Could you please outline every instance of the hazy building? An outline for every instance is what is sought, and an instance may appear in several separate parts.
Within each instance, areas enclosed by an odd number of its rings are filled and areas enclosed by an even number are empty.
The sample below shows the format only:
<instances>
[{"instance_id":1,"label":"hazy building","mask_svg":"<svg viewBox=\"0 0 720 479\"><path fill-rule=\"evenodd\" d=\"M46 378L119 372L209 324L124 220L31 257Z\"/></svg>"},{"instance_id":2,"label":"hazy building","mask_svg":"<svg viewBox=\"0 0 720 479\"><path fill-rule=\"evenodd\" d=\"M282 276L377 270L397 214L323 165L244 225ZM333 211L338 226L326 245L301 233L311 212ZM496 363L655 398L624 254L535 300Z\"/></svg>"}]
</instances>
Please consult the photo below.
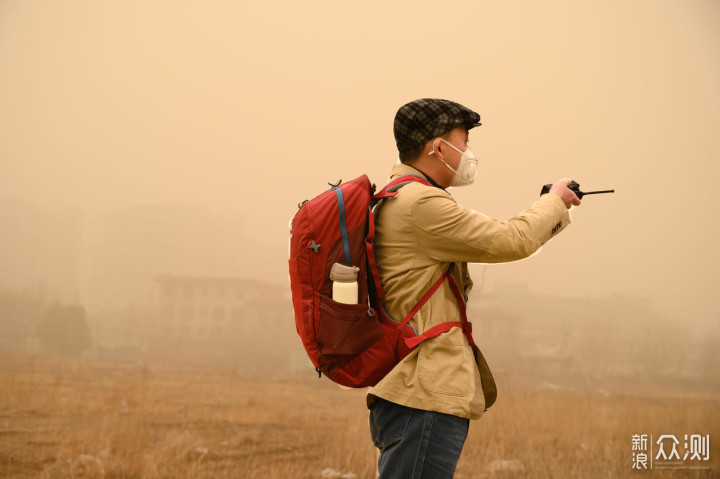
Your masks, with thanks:
<instances>
[{"instance_id":1,"label":"hazy building","mask_svg":"<svg viewBox=\"0 0 720 479\"><path fill-rule=\"evenodd\" d=\"M131 207L106 214L101 224L99 236L91 251L87 279L88 304L95 310L117 310L130 307L142 309L149 307L149 295L153 287L151 278L168 271L189 275L234 276L245 269L248 253L243 246L243 225L240 215L219 216L208 212L205 208L180 205L145 205Z\"/></svg>"},{"instance_id":2,"label":"hazy building","mask_svg":"<svg viewBox=\"0 0 720 479\"><path fill-rule=\"evenodd\" d=\"M560 383L591 384L624 381L629 385L666 378L691 382L701 377L708 368L708 346L698 347L702 342L695 331L679 322L673 321L656 309L648 298L617 294L598 297L572 297L532 294L527 285L520 283L504 283L495 285L493 292L473 296L468 304L468 317L474 324L474 336L485 352L491 365L515 374L528 375L538 381L551 381Z\"/></svg>"},{"instance_id":3,"label":"hazy building","mask_svg":"<svg viewBox=\"0 0 720 479\"><path fill-rule=\"evenodd\" d=\"M155 277L156 287L153 297L152 344L156 352L169 358L214 361L252 370L286 366L290 350L300 348L300 341L295 331L289 287L246 278L175 276L166 275Z\"/></svg>"}]
</instances>

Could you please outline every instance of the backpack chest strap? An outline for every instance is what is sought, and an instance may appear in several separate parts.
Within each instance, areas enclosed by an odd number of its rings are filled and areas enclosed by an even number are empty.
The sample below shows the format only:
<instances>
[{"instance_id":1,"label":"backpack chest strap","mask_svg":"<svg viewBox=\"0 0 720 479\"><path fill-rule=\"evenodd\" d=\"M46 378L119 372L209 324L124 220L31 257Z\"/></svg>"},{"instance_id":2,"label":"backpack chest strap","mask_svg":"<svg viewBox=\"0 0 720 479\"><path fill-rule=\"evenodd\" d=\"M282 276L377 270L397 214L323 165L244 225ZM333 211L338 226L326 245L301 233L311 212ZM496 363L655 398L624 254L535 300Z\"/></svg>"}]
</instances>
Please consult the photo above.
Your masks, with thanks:
<instances>
[{"instance_id":1,"label":"backpack chest strap","mask_svg":"<svg viewBox=\"0 0 720 479\"><path fill-rule=\"evenodd\" d=\"M472 325L468 322L467 317L465 302L459 289L451 274L454 268L454 263L452 263L445 272L433 285L425 294L398 326L398 329L402 329L415 315L437 290L446 278L455 297L461 314L461 321L442 323L431 328L420 335L413 337L405 338L404 341L409 348L413 348L427 339L432 338L449 331L454 327L458 327L462 329L468 340L470 346L475 345L472 335Z\"/></svg>"}]
</instances>

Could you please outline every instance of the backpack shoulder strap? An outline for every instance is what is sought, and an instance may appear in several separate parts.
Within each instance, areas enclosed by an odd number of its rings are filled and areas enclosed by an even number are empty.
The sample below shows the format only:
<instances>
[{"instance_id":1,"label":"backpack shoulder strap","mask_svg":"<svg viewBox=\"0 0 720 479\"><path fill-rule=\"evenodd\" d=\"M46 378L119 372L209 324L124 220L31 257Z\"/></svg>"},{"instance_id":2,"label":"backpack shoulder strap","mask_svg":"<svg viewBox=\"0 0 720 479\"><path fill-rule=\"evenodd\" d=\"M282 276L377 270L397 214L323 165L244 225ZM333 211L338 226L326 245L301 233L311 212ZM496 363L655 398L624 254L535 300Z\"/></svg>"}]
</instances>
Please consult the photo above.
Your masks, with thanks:
<instances>
[{"instance_id":1,"label":"backpack shoulder strap","mask_svg":"<svg viewBox=\"0 0 720 479\"><path fill-rule=\"evenodd\" d=\"M384 198L394 197L399 189L412 182L417 182L428 186L432 186L428 181L421 177L416 175L403 175L390 182L379 192L372 196L370 207L368 213L368 233L366 239L367 256L370 268L369 269L372 277L372 281L375 287L375 291L379 300L385 298L385 293L380 281L375 258L373 244L375 232L373 208Z\"/></svg>"},{"instance_id":2,"label":"backpack shoulder strap","mask_svg":"<svg viewBox=\"0 0 720 479\"><path fill-rule=\"evenodd\" d=\"M447 279L458 304L461 315L461 322L448 322L439 324L422 334L413 338L405 338L406 343L411 349L423 341L437 336L455 327L461 328L468 339L469 344L473 347L474 343L472 336L472 325L468 322L464 299L451 275L455 263L451 263L449 267L427 291L419 301L398 325L397 329L402 329L426 303L437 290L443 282ZM400 188L412 182L418 182L428 186L432 186L428 181L418 175L403 175L390 182L377 194L372 197L372 202L377 202L382 199L395 196ZM385 297L374 260L374 254L369 254L371 261L371 270L376 286L381 293L380 299ZM371 237L374 236L374 223L370 212L370 225ZM371 248L367 251L371 253Z\"/></svg>"},{"instance_id":3,"label":"backpack shoulder strap","mask_svg":"<svg viewBox=\"0 0 720 479\"><path fill-rule=\"evenodd\" d=\"M396 195L398 190L404 186L412 182L417 182L428 186L432 186L427 180L417 175L403 175L393 180L389 183L379 192L373 196L371 201L373 206L380 200L384 198L393 197Z\"/></svg>"},{"instance_id":4,"label":"backpack shoulder strap","mask_svg":"<svg viewBox=\"0 0 720 479\"><path fill-rule=\"evenodd\" d=\"M421 176L409 174L401 176L390 182L380 192L391 190L389 191L396 191L403 186L411 182L418 182L426 185L427 186L432 186L431 183Z\"/></svg>"}]
</instances>

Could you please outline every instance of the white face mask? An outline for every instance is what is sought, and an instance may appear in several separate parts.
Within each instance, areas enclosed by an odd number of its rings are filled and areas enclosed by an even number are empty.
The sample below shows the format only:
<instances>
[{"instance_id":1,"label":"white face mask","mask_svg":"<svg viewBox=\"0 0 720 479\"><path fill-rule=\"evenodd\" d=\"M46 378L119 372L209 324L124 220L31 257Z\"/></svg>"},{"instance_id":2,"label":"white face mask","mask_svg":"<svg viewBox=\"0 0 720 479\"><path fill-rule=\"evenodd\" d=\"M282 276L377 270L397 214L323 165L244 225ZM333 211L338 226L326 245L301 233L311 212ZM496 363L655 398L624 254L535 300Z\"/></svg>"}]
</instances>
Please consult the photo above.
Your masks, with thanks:
<instances>
[{"instance_id":1,"label":"white face mask","mask_svg":"<svg viewBox=\"0 0 720 479\"><path fill-rule=\"evenodd\" d=\"M476 177L477 171L478 161L473 152L468 148L464 151L462 151L450 143L443 139L440 140L452 148L461 153L461 158L457 170L454 169L442 159L438 157L439 160L449 169L455 174L450 185L456 187L469 185L473 183ZM429 153L434 155L434 150Z\"/></svg>"}]
</instances>

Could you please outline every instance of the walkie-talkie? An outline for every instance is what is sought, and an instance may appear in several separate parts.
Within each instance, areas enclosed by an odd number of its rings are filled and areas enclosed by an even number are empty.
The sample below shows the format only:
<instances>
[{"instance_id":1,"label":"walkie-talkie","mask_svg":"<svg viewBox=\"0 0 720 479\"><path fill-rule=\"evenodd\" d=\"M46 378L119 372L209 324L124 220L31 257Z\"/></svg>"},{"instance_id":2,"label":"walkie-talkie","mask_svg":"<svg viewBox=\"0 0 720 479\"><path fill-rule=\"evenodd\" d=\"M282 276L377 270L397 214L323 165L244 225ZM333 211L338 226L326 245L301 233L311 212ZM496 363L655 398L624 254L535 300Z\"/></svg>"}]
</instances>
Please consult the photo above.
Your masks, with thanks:
<instances>
[{"instance_id":1,"label":"walkie-talkie","mask_svg":"<svg viewBox=\"0 0 720 479\"><path fill-rule=\"evenodd\" d=\"M615 190L607 190L587 192L583 192L579 190L579 184L573 180L572 180L568 187L571 190L577 195L578 199L582 199L583 195L597 194L614 193ZM540 196L549 192L553 184L547 184L542 187Z\"/></svg>"}]
</instances>

